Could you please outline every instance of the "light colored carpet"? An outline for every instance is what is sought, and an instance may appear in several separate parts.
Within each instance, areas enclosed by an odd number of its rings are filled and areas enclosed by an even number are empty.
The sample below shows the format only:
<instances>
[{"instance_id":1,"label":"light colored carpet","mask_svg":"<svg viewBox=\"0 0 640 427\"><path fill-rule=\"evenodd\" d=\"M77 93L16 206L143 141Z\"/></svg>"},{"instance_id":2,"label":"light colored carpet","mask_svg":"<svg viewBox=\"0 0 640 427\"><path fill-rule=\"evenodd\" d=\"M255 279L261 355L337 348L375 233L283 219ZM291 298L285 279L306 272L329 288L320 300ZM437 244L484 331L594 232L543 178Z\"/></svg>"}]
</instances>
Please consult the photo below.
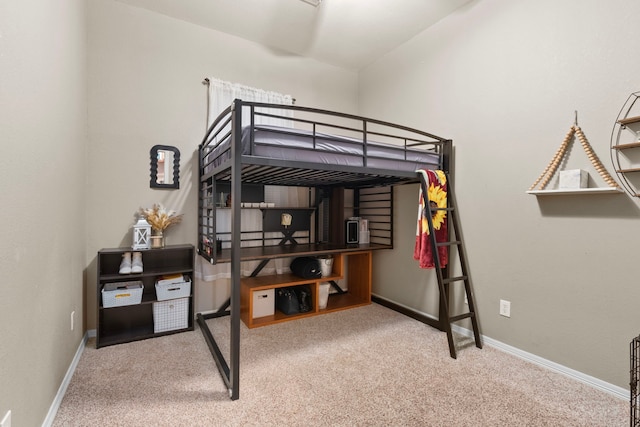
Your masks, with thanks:
<instances>
[{"instance_id":1,"label":"light colored carpet","mask_svg":"<svg viewBox=\"0 0 640 427\"><path fill-rule=\"evenodd\" d=\"M241 325L241 354L240 399L231 402L200 330L104 348L96 350L93 340L89 341L59 409L54 426L462 426L625 426L629 424L628 402L489 347L478 349L470 342L461 344L465 338L458 337L458 360L450 359L445 334L412 319L376 304L369 306L250 330ZM228 318L207 321L224 352L228 352Z\"/></svg>"}]
</instances>

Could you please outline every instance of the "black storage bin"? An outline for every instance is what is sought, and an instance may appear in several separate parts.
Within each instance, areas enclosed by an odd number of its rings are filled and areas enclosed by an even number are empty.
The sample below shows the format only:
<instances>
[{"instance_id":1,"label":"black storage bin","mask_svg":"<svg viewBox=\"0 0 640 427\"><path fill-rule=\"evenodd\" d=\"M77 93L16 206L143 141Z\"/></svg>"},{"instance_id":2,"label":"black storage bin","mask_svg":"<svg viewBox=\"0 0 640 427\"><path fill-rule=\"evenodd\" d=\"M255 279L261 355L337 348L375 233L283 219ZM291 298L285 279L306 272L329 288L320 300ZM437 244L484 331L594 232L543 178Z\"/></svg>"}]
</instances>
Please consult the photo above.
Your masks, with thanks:
<instances>
[{"instance_id":1,"label":"black storage bin","mask_svg":"<svg viewBox=\"0 0 640 427\"><path fill-rule=\"evenodd\" d=\"M320 264L318 259L313 257L296 257L292 262L290 266L291 270L294 274L298 276L306 279L317 278L321 278L321 269Z\"/></svg>"}]
</instances>

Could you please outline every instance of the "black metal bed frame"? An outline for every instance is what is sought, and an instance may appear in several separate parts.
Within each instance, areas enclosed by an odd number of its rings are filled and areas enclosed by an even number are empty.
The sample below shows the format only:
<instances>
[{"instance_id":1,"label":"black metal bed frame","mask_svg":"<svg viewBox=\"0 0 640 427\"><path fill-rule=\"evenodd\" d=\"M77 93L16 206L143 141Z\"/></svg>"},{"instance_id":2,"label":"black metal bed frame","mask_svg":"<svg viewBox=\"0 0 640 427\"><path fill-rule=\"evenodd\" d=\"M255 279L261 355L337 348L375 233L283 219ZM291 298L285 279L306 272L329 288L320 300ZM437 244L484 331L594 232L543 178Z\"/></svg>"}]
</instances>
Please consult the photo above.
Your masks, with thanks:
<instances>
[{"instance_id":1,"label":"black metal bed frame","mask_svg":"<svg viewBox=\"0 0 640 427\"><path fill-rule=\"evenodd\" d=\"M633 338L630 344L630 427L640 427L640 336Z\"/></svg>"},{"instance_id":2,"label":"black metal bed frame","mask_svg":"<svg viewBox=\"0 0 640 427\"><path fill-rule=\"evenodd\" d=\"M210 126L199 148L199 173L200 177L198 253L211 263L231 262L231 294L229 300L214 313L197 313L197 320L232 400L239 399L240 329L240 265L243 260L252 259L242 255L241 204L243 183L329 188L350 188L356 190L356 212L370 210L375 217L376 200L388 198L388 216L393 210L391 189L360 195L358 189L391 186L399 184L420 182L415 172L372 168L368 166L367 142L371 140L401 141L405 149L424 148L438 155L439 168L451 173L449 169L452 150L452 141L425 132L394 124L353 115L306 107L247 102L235 100ZM315 144L316 139L329 138L320 129L329 129L357 136L363 152L363 166L352 166L283 160L242 154L242 120L245 110L250 116L250 129L256 122L256 118L261 116L289 120L297 126L311 127ZM230 248L225 250L230 256L219 258L221 252L216 243L215 225L216 217L216 182L229 182L231 194L231 231ZM226 360L205 320L230 315L230 342L229 361ZM215 145L231 137L230 152L224 153L228 158L217 166L213 166L214 159L208 158ZM388 231L382 225L381 238L389 243L380 246L391 248L393 237L391 219ZM292 110L297 114L295 118L270 113L269 109ZM324 116L322 121L304 117ZM327 246L316 253L329 253ZM336 119L337 123L327 122L326 118ZM249 153L253 153L253 134Z\"/></svg>"}]
</instances>

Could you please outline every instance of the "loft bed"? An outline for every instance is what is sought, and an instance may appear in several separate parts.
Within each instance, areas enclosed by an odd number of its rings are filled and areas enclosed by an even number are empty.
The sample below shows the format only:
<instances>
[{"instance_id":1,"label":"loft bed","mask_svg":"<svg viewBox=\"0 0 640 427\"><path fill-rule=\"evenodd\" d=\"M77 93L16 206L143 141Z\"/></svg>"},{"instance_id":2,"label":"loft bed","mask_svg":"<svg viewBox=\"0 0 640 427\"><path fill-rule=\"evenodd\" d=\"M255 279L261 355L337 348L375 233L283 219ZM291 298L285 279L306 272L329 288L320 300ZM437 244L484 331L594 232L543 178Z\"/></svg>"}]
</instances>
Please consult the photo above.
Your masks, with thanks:
<instances>
[{"instance_id":1,"label":"loft bed","mask_svg":"<svg viewBox=\"0 0 640 427\"><path fill-rule=\"evenodd\" d=\"M199 148L199 187L198 254L212 264L230 263L231 298L214 313L197 313L197 319L209 348L233 400L239 398L240 300L241 262L260 261L251 276L257 275L270 259L294 256L316 256L362 250L389 249L393 247L393 185L420 182L416 169L440 169L450 174L451 141L429 133L394 124L343 113L298 106L249 102L236 100L210 124ZM309 201L302 221L296 219L289 227L281 224L281 215L292 207L270 206L261 199L264 185L303 187L308 189ZM370 236L366 244L350 244L345 240L344 221L350 216L369 218ZM229 362L225 359L205 320L230 315ZM243 230L241 209L246 206L257 207L263 212L263 230ZM218 210L222 207L230 215L231 229L225 233L217 229ZM220 195L226 192L231 196L228 202ZM281 232L282 238L268 237ZM345 205L345 196L350 206Z\"/></svg>"}]
</instances>

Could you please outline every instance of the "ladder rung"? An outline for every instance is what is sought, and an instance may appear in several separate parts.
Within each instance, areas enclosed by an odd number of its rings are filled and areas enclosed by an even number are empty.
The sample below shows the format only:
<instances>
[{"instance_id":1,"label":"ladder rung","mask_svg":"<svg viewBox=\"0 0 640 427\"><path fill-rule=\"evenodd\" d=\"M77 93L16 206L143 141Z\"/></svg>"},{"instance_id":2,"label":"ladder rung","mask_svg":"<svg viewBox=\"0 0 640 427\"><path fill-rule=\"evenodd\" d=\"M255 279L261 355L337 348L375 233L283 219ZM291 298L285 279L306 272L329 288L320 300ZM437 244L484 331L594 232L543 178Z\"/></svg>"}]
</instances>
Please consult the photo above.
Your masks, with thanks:
<instances>
[{"instance_id":1,"label":"ladder rung","mask_svg":"<svg viewBox=\"0 0 640 427\"><path fill-rule=\"evenodd\" d=\"M466 318L470 318L475 316L475 313L473 312L469 312L467 313L462 314L455 316L453 316L449 318L449 321L452 322L458 321Z\"/></svg>"},{"instance_id":2,"label":"ladder rung","mask_svg":"<svg viewBox=\"0 0 640 427\"><path fill-rule=\"evenodd\" d=\"M429 207L429 210L433 212L434 211L452 211L456 209L453 207L439 208L435 208Z\"/></svg>"},{"instance_id":3,"label":"ladder rung","mask_svg":"<svg viewBox=\"0 0 640 427\"><path fill-rule=\"evenodd\" d=\"M462 281L467 280L468 276L464 275L466 276L460 276L448 278L444 278L443 281L444 284L458 281Z\"/></svg>"},{"instance_id":4,"label":"ladder rung","mask_svg":"<svg viewBox=\"0 0 640 427\"><path fill-rule=\"evenodd\" d=\"M440 242L436 243L436 246L448 246L461 245L462 243L461 241L458 240L454 241Z\"/></svg>"}]
</instances>

